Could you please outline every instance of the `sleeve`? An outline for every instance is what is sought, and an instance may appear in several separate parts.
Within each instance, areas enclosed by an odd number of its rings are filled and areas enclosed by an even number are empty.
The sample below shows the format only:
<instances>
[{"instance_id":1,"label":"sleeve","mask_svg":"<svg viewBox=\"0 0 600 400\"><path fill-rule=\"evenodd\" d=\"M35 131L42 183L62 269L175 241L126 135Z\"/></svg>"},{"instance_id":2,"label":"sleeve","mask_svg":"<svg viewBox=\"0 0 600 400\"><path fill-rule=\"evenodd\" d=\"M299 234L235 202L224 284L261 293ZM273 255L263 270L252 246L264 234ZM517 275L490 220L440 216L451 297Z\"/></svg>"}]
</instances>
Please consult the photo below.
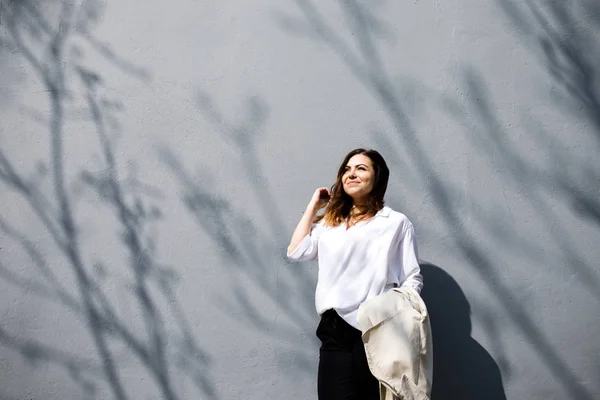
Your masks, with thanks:
<instances>
[{"instance_id":1,"label":"sleeve","mask_svg":"<svg viewBox=\"0 0 600 400\"><path fill-rule=\"evenodd\" d=\"M317 257L318 251L318 245L319 237L322 231L323 231L323 227L321 223L312 225L311 232L307 235L303 239L292 252L288 252L287 256L289 260L294 262L309 261L313 260Z\"/></svg>"},{"instance_id":2,"label":"sleeve","mask_svg":"<svg viewBox=\"0 0 600 400\"><path fill-rule=\"evenodd\" d=\"M420 293L423 286L423 281L418 260L418 253L416 240L414 230L412 223L408 222L400 239L397 251L396 259L399 269L397 275L400 286L408 286Z\"/></svg>"}]
</instances>

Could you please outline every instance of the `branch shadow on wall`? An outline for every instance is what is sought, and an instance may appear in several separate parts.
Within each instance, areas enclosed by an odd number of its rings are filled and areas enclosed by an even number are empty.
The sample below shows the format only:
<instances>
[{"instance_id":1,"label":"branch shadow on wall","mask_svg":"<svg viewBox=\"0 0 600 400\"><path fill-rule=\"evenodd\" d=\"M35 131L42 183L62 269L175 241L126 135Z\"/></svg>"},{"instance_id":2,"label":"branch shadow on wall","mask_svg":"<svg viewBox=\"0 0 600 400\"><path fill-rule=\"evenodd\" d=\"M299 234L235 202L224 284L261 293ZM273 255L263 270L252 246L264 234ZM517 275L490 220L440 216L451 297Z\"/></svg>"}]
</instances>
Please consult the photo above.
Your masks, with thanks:
<instances>
[{"instance_id":1,"label":"branch shadow on wall","mask_svg":"<svg viewBox=\"0 0 600 400\"><path fill-rule=\"evenodd\" d=\"M554 94L554 100L559 107L578 116L582 116L593 125L596 135L596 145L600 147L600 83L598 79L598 38L597 33L600 28L600 7L598 3L581 0L569 2L556 2L540 3L528 0L520 2L512 0L498 0L497 4L515 29L525 40L526 45L545 67L553 82L560 91Z\"/></svg>"},{"instance_id":2,"label":"branch shadow on wall","mask_svg":"<svg viewBox=\"0 0 600 400\"><path fill-rule=\"evenodd\" d=\"M518 183L524 188L538 188L540 193L533 193L532 202L553 233L555 246L564 254L565 264L570 267L579 282L600 301L600 277L596 268L588 263L575 251L577 238L573 238L560 224L553 225L557 219L555 213L545 200L557 196L584 222L600 226L600 188L597 184L600 178L599 164L594 160L600 148L600 87L598 62L600 41L595 33L600 29L600 7L596 4L581 1L540 3L530 1L516 2L510 0L497 2L517 32L523 37L525 45L545 69L551 81L551 98L555 107L562 113L573 116L583 125L574 132L564 132L565 138L557 137L539 117L523 112L520 116L527 130L528 137L539 151L545 151L544 159L553 160L549 166L529 161L518 143L510 143L499 119L495 114L492 95L486 89L485 77L470 68L465 68L463 72L464 87L474 100L464 109L454 112L457 119L467 123L465 116L471 112L483 127L477 134L471 132L471 141L488 156L499 153L503 155L502 166L511 176L513 181ZM584 149L570 147L567 140L580 129L592 135L585 138Z\"/></svg>"},{"instance_id":3,"label":"branch shadow on wall","mask_svg":"<svg viewBox=\"0 0 600 400\"><path fill-rule=\"evenodd\" d=\"M307 374L314 372L314 358L310 349L298 346L298 341L315 323L313 295L316 280L307 266L292 266L286 258L283 242L289 235L270 189L268 179L261 164L258 141L268 118L268 106L260 97L254 96L247 98L244 111L235 115L243 115L238 121L223 114L208 93L199 90L197 97L200 112L224 142L231 154L230 159L243 173L234 179L242 185L248 184L244 202L252 205L245 208L236 208L235 204L225 196L221 195L212 183L212 177L193 175L171 149L165 147L161 152L163 160L180 183L182 201L201 230L210 237L227 267L235 270L236 277L231 282L231 290L225 295L217 295L215 302L225 315L231 316L239 323L269 337L269 342L282 348L278 356L278 364L283 368L289 368L292 364ZM265 314L265 305L273 312Z\"/></svg>"},{"instance_id":4,"label":"branch shadow on wall","mask_svg":"<svg viewBox=\"0 0 600 400\"><path fill-rule=\"evenodd\" d=\"M78 8L69 1L44 2L28 0L20 2L10 1L4 5L2 18L8 33L3 42L23 57L48 94L50 114L46 124L39 124L50 145L48 160L30 160L37 172L32 176L9 158L9 149L0 148L0 182L17 196L46 230L53 247L51 260L44 251L44 247L13 226L5 216L0 217L0 229L5 239L17 245L28 259L32 274L26 276L1 260L0 277L8 284L53 303L77 318L82 327L79 334L91 340L94 351L92 356L83 357L37 338L28 338L12 333L9 324L0 324L0 344L17 351L34 366L42 362L62 367L87 397L94 397L107 386L113 398L123 400L137 398L128 388L130 382L125 375L125 366L138 365L150 377L159 396L166 400L181 399L177 384L188 378L202 396L217 398L209 375L210 357L198 344L176 296L177 273L173 267L160 262L155 250L155 238L150 229L163 215L159 205L161 193L140 182L136 176L124 176L116 155L120 102L107 95L102 75L85 64L83 48L71 43L90 40L88 27L99 18L103 2L87 1ZM125 254L124 261L108 261L86 252L82 225L75 208L82 203L81 192L91 193L99 203L98 212L109 212L114 223L107 236L112 235L114 227L121 237L115 241ZM65 162L71 155L65 151L66 144L72 137L67 127L69 108L75 106L86 110L93 134L89 141L96 141L99 166L94 170L71 171ZM143 69L133 68L97 41L90 45L116 67L145 80L148 76ZM123 293L134 312L133 317L124 315L122 305L108 291ZM65 274L74 276L76 284L69 286L60 277ZM75 97L73 87L82 88L82 98ZM75 175L75 182L69 182L69 177Z\"/></svg>"},{"instance_id":5,"label":"branch shadow on wall","mask_svg":"<svg viewBox=\"0 0 600 400\"><path fill-rule=\"evenodd\" d=\"M428 263L421 263L421 270L424 281L424 286L421 294L429 313L432 331L433 345L433 384L431 398L435 400L453 400L457 399L472 400L486 399L495 400L506 400L500 369L492 357L471 335L471 310L469 302L457 282L446 272L439 267Z\"/></svg>"}]
</instances>

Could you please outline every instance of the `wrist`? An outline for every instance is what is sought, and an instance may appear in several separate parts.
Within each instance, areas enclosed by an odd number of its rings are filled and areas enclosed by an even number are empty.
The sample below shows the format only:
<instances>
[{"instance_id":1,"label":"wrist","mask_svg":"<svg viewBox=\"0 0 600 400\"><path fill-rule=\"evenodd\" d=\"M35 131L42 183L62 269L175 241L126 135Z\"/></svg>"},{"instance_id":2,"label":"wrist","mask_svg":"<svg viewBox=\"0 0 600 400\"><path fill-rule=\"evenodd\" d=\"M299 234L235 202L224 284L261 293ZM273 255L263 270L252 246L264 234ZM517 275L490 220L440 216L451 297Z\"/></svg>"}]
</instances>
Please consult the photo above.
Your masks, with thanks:
<instances>
[{"instance_id":1,"label":"wrist","mask_svg":"<svg viewBox=\"0 0 600 400\"><path fill-rule=\"evenodd\" d=\"M305 214L308 214L312 216L312 217L316 216L316 215L318 211L318 207L314 203L313 205L312 203L308 205L305 211Z\"/></svg>"}]
</instances>

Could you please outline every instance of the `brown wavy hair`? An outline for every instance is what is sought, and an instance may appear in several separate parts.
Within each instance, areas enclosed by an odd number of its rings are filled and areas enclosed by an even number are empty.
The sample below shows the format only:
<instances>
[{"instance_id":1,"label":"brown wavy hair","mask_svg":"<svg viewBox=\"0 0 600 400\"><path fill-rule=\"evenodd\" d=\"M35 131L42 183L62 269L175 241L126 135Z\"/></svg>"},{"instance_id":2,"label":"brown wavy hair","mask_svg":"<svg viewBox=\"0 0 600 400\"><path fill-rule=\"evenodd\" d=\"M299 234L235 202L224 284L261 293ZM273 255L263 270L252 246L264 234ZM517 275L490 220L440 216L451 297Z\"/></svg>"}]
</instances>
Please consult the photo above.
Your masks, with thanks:
<instances>
[{"instance_id":1,"label":"brown wavy hair","mask_svg":"<svg viewBox=\"0 0 600 400\"><path fill-rule=\"evenodd\" d=\"M344 158L338 170L336 181L331 187L332 197L327 205L323 214L316 217L315 222L323 220L325 225L335 227L344 222L348 222L353 203L353 199L344 191L343 187L342 178L345 172L347 164L352 157L359 154L366 156L370 159L373 165L374 173L374 184L366 205L366 210L357 215L357 221L373 217L376 213L384 207L384 196L386 191L389 178L389 170L383 157L376 150L359 148L349 152Z\"/></svg>"}]
</instances>

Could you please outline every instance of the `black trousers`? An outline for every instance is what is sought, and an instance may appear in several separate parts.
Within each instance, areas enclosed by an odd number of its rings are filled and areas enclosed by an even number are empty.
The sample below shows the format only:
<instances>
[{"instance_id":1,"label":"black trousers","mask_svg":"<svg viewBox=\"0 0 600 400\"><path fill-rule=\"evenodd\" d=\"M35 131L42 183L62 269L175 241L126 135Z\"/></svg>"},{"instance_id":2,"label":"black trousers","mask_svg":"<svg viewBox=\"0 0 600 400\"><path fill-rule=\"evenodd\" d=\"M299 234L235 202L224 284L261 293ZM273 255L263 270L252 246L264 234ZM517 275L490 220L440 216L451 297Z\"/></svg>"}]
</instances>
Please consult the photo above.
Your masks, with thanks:
<instances>
[{"instance_id":1,"label":"black trousers","mask_svg":"<svg viewBox=\"0 0 600 400\"><path fill-rule=\"evenodd\" d=\"M328 310L323 314L316 332L317 337L321 340L320 356L318 374L318 400L379 400L379 385L377 379L370 373L361 336L361 332L350 325L333 310Z\"/></svg>"}]
</instances>

